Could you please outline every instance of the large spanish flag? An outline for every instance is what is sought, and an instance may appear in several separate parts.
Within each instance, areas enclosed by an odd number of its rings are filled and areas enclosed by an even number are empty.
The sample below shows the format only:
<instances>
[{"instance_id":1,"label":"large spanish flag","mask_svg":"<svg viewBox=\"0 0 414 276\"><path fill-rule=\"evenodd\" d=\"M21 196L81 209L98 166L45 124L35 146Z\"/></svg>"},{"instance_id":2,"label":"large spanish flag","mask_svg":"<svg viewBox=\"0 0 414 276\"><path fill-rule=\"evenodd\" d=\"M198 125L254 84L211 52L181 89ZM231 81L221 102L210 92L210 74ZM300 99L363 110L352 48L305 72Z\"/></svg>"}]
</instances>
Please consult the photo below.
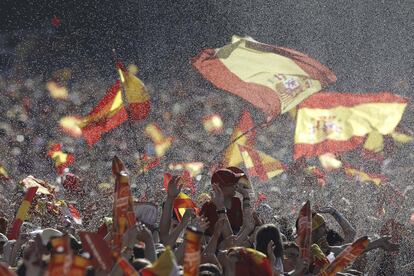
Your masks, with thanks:
<instances>
[{"instance_id":1,"label":"large spanish flag","mask_svg":"<svg viewBox=\"0 0 414 276\"><path fill-rule=\"evenodd\" d=\"M294 154L294 160L303 157L318 156L328 152L334 153L348 151L354 149L363 143L366 135L377 130L380 134L385 135L392 133L400 121L407 104L407 99L388 92L359 94L328 92L322 92L313 95L299 105L296 122Z\"/></svg>"},{"instance_id":2,"label":"large spanish flag","mask_svg":"<svg viewBox=\"0 0 414 276\"><path fill-rule=\"evenodd\" d=\"M232 42L218 49L205 49L197 56L192 59L193 66L209 81L217 87L241 97L266 113L271 116L286 112L308 97L337 80L333 72L317 61L295 50L261 43L249 37L232 36Z\"/></svg>"},{"instance_id":3,"label":"large spanish flag","mask_svg":"<svg viewBox=\"0 0 414 276\"><path fill-rule=\"evenodd\" d=\"M242 145L238 145L241 155L244 161L245 166L247 169L250 176L257 176L262 181L266 181L282 173L286 170L286 166L281 163L281 162L266 154L257 150Z\"/></svg>"},{"instance_id":4,"label":"large spanish flag","mask_svg":"<svg viewBox=\"0 0 414 276\"><path fill-rule=\"evenodd\" d=\"M242 134L248 131L254 127L254 123L250 113L246 109L242 113L238 122L234 129L230 139L231 144L227 148L224 155L224 159L222 163L223 167L237 166L244 161L239 150L238 145L244 145L252 148L255 140L256 132L252 131L242 136ZM241 136L240 138L237 137ZM233 140L238 139L235 141Z\"/></svg>"}]
</instances>

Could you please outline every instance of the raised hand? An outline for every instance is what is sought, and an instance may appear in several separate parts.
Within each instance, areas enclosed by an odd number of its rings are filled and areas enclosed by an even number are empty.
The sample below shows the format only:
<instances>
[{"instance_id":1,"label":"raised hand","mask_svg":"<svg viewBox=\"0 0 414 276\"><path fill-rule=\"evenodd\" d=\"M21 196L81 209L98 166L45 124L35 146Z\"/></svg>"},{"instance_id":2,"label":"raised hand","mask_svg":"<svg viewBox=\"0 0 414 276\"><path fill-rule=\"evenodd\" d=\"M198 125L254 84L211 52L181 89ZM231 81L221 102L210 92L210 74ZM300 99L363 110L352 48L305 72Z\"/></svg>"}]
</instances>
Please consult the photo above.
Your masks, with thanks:
<instances>
[{"instance_id":1,"label":"raised hand","mask_svg":"<svg viewBox=\"0 0 414 276\"><path fill-rule=\"evenodd\" d=\"M213 195L212 200L214 204L215 204L218 209L221 209L225 207L224 204L224 195L219 185L215 183L214 182L212 186L213 188Z\"/></svg>"},{"instance_id":2,"label":"raised hand","mask_svg":"<svg viewBox=\"0 0 414 276\"><path fill-rule=\"evenodd\" d=\"M167 193L169 198L171 199L175 199L177 197L181 190L183 185L184 184L180 183L180 176L173 176L169 182L168 185L168 189Z\"/></svg>"}]
</instances>

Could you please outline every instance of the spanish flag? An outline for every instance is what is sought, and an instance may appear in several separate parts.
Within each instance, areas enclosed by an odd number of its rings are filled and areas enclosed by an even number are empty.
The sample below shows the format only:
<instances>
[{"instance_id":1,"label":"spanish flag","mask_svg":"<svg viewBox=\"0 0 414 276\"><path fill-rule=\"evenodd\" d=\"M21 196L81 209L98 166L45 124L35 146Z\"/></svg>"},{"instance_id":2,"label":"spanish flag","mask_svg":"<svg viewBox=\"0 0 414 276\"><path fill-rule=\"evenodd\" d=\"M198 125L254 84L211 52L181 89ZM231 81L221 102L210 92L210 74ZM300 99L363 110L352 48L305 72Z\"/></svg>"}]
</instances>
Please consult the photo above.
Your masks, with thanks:
<instances>
[{"instance_id":1,"label":"spanish flag","mask_svg":"<svg viewBox=\"0 0 414 276\"><path fill-rule=\"evenodd\" d=\"M161 159L158 157L154 157L144 153L140 158L138 163L139 167L139 171L140 173L144 173L160 165Z\"/></svg>"},{"instance_id":2,"label":"spanish flag","mask_svg":"<svg viewBox=\"0 0 414 276\"><path fill-rule=\"evenodd\" d=\"M168 245L165 250L160 256L152 265L141 270L140 271L141 275L144 276L175 276L180 274L174 253L170 248Z\"/></svg>"},{"instance_id":3,"label":"spanish flag","mask_svg":"<svg viewBox=\"0 0 414 276\"><path fill-rule=\"evenodd\" d=\"M204 166L205 165L201 162L180 162L176 163L170 163L167 167L171 170L176 170L181 171L179 170L184 170L188 171L191 177L194 177L200 174L201 173Z\"/></svg>"},{"instance_id":4,"label":"spanish flag","mask_svg":"<svg viewBox=\"0 0 414 276\"><path fill-rule=\"evenodd\" d=\"M330 153L326 153L319 156L319 160L322 167L327 171L332 171L341 168L342 164L342 162L336 158L335 154Z\"/></svg>"},{"instance_id":5,"label":"spanish flag","mask_svg":"<svg viewBox=\"0 0 414 276\"><path fill-rule=\"evenodd\" d=\"M184 214L186 209L194 209L194 210L197 214L198 210L198 209L196 205L189 196L184 193L180 192L174 201L173 205L173 209L177 217L180 221Z\"/></svg>"},{"instance_id":6,"label":"spanish flag","mask_svg":"<svg viewBox=\"0 0 414 276\"><path fill-rule=\"evenodd\" d=\"M120 76L121 81L125 89L126 98L128 106L128 110L130 119L135 120L142 120L146 119L150 112L150 98L144 83L131 72L127 70L121 62L118 62L117 65L118 72Z\"/></svg>"},{"instance_id":7,"label":"spanish flag","mask_svg":"<svg viewBox=\"0 0 414 276\"><path fill-rule=\"evenodd\" d=\"M334 261L323 269L318 275L323 276L333 276L340 272L360 255L363 253L369 244L369 240L368 237L361 237L343 250L334 260Z\"/></svg>"},{"instance_id":8,"label":"spanish flag","mask_svg":"<svg viewBox=\"0 0 414 276\"><path fill-rule=\"evenodd\" d=\"M10 179L8 173L5 168L1 163L0 166L0 180L8 180Z\"/></svg>"},{"instance_id":9,"label":"spanish flag","mask_svg":"<svg viewBox=\"0 0 414 276\"><path fill-rule=\"evenodd\" d=\"M18 210L15 218L11 227L8 232L7 237L9 240L16 239L18 239L17 238L19 234L21 225L22 225L25 220L29 210L34 197L38 188L36 187L30 187L32 188L28 188L21 204Z\"/></svg>"},{"instance_id":10,"label":"spanish flag","mask_svg":"<svg viewBox=\"0 0 414 276\"><path fill-rule=\"evenodd\" d=\"M317 61L295 50L261 43L249 37L232 36L232 42L218 49L205 49L197 56L192 59L192 64L202 75L206 79L219 88L241 97L270 116L274 116L288 111L305 99L330 84L336 82L336 77L333 72Z\"/></svg>"},{"instance_id":11,"label":"spanish flag","mask_svg":"<svg viewBox=\"0 0 414 276\"><path fill-rule=\"evenodd\" d=\"M120 81L116 81L114 85L111 86L102 99L93 109L89 114L81 119L80 127L82 131L82 134L89 146L94 144L99 141L103 133L105 133L117 127L128 119L128 116L123 104L122 97L121 87Z\"/></svg>"},{"instance_id":12,"label":"spanish flag","mask_svg":"<svg viewBox=\"0 0 414 276\"><path fill-rule=\"evenodd\" d=\"M245 165L247 169L250 176L257 176L262 181L266 181L284 172L287 168L281 162L266 154L257 150L253 149L246 146L238 145L241 154Z\"/></svg>"},{"instance_id":13,"label":"spanish flag","mask_svg":"<svg viewBox=\"0 0 414 276\"><path fill-rule=\"evenodd\" d=\"M252 131L246 134L239 138L238 137L244 133L248 131L254 127L254 123L250 113L246 109L242 113L238 122L234 129L230 139L231 144L227 148L224 155L224 159L222 163L223 167L237 166L244 161L243 160L238 145L253 147L254 142L255 140L256 132ZM238 138L234 143L233 141L237 138Z\"/></svg>"},{"instance_id":14,"label":"spanish flag","mask_svg":"<svg viewBox=\"0 0 414 276\"><path fill-rule=\"evenodd\" d=\"M348 151L354 149L363 143L366 135L377 130L380 134L385 135L392 133L400 121L407 104L407 99L388 92L377 93L359 94L328 92L323 92L313 95L299 105L296 122L294 154L295 160L303 156L307 157L318 156L328 152L334 153Z\"/></svg>"},{"instance_id":15,"label":"spanish flag","mask_svg":"<svg viewBox=\"0 0 414 276\"><path fill-rule=\"evenodd\" d=\"M73 163L75 159L73 154L69 154L62 151L62 144L52 144L49 149L48 154L48 155L55 163L55 167L58 174L61 175L64 173L64 169L66 168Z\"/></svg>"},{"instance_id":16,"label":"spanish flag","mask_svg":"<svg viewBox=\"0 0 414 276\"><path fill-rule=\"evenodd\" d=\"M116 81L114 85L111 86L104 97L90 113L81 120L80 126L82 130L82 133L88 145L92 145L98 141L101 138L102 134L107 132L118 126L128 119L128 113L131 120L142 120L146 118L150 111L150 100L149 95L142 81L126 70L122 64L118 62L117 67L121 81ZM127 110L123 102L121 84L124 86L126 99L128 103Z\"/></svg>"},{"instance_id":17,"label":"spanish flag","mask_svg":"<svg viewBox=\"0 0 414 276\"><path fill-rule=\"evenodd\" d=\"M173 137L170 136L166 137L163 133L159 126L154 123L149 123L145 128L145 134L150 138L154 145L155 151L157 157L161 157L165 155L165 154L171 146L173 141Z\"/></svg>"},{"instance_id":18,"label":"spanish flag","mask_svg":"<svg viewBox=\"0 0 414 276\"><path fill-rule=\"evenodd\" d=\"M383 175L371 173L368 173L350 166L351 165L344 165L344 169L345 173L348 177L355 178L359 181L362 182L371 182L378 186L380 186L382 182L386 181L386 179Z\"/></svg>"}]
</instances>

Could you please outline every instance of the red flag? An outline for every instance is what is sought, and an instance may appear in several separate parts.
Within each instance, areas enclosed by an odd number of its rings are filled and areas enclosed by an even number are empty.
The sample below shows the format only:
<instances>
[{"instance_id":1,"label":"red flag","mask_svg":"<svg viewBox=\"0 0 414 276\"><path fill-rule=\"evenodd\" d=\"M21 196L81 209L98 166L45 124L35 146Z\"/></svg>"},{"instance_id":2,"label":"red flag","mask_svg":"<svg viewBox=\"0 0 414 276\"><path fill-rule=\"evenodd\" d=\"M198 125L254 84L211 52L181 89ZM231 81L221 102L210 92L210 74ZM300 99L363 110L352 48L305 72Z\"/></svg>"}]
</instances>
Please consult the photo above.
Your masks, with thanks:
<instances>
[{"instance_id":1,"label":"red flag","mask_svg":"<svg viewBox=\"0 0 414 276\"><path fill-rule=\"evenodd\" d=\"M311 243L312 235L311 237L312 231L312 215L311 210L310 203L308 200L301 209L299 213L298 222L297 227L298 225L296 243L300 249L300 258L308 261L309 264L310 256L310 251Z\"/></svg>"},{"instance_id":2,"label":"red flag","mask_svg":"<svg viewBox=\"0 0 414 276\"><path fill-rule=\"evenodd\" d=\"M83 247L88 252L93 256L92 261L94 266L99 266L103 270L107 272L111 271L113 264L113 260L111 251L108 245L101 235L99 233L85 232L83 231L78 233L81 239Z\"/></svg>"}]
</instances>

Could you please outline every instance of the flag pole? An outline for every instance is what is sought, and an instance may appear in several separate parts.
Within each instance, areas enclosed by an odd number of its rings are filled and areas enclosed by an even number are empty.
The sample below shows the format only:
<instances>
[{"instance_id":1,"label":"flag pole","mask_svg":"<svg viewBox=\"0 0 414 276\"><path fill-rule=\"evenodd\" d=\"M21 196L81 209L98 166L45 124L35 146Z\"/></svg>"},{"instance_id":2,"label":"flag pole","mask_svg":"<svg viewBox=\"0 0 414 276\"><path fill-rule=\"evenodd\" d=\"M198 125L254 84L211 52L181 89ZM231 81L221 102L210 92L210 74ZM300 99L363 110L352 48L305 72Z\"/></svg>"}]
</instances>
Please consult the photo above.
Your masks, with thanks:
<instances>
[{"instance_id":1,"label":"flag pole","mask_svg":"<svg viewBox=\"0 0 414 276\"><path fill-rule=\"evenodd\" d=\"M124 83L121 72L118 71L120 79L120 87L122 99L127 114L128 120L127 119L128 125L128 127L132 130L134 138L137 138L138 136L131 122L131 116L129 108L129 104L126 95ZM145 184L145 195L147 194L149 185L148 184L146 180L146 177L144 168L144 164L141 159L142 157L139 145L136 139L132 139L135 146L138 152L138 164L139 172L143 171L142 172L142 174ZM113 53L113 57L116 63L119 61L115 49L112 49ZM122 70L119 68L117 68L117 70Z\"/></svg>"}]
</instances>

